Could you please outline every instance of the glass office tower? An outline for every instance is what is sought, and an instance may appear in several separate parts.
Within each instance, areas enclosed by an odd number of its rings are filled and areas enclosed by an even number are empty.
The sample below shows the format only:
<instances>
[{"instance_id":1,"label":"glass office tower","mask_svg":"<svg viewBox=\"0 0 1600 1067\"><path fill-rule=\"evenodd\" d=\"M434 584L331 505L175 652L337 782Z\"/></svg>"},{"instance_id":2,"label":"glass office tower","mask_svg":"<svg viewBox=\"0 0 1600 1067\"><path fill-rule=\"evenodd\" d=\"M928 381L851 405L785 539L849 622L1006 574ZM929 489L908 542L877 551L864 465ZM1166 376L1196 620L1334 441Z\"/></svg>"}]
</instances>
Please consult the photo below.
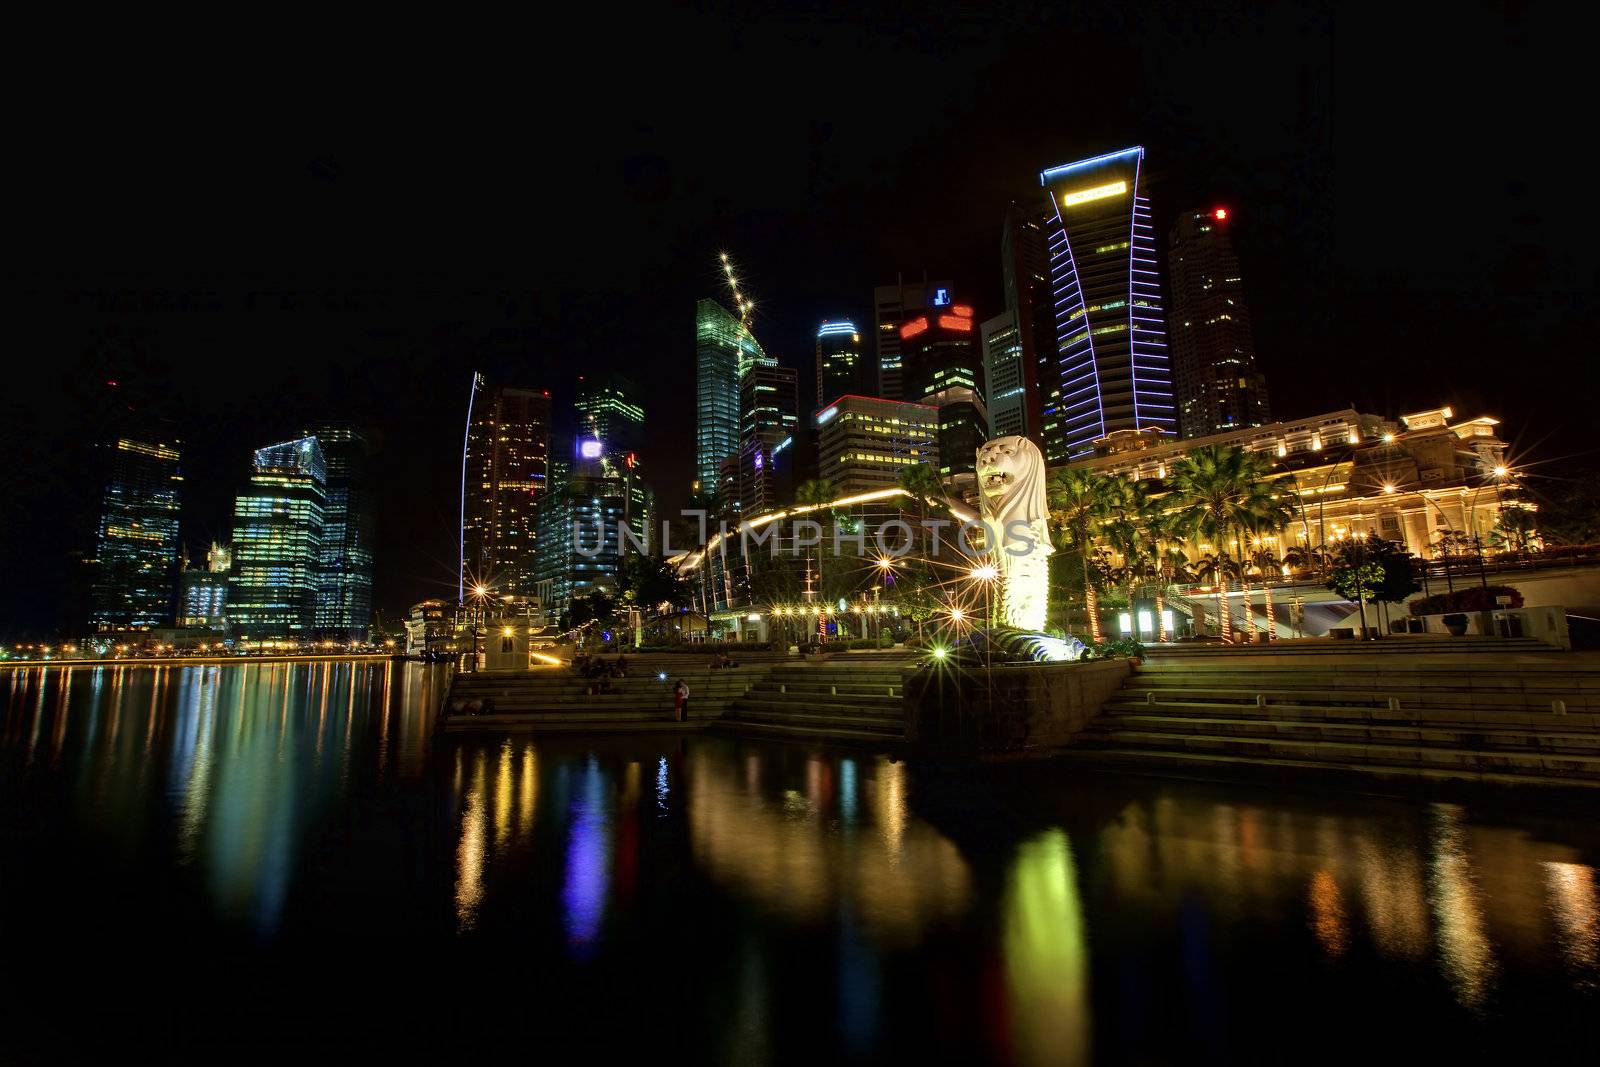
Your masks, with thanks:
<instances>
[{"instance_id":1,"label":"glass office tower","mask_svg":"<svg viewBox=\"0 0 1600 1067\"><path fill-rule=\"evenodd\" d=\"M953 490L962 493L975 488L975 460L977 448L988 438L989 418L985 404L981 353L978 347L972 306L958 304L906 320L900 329L903 392L906 400L935 406L939 413L939 472Z\"/></svg>"},{"instance_id":2,"label":"glass office tower","mask_svg":"<svg viewBox=\"0 0 1600 1067\"><path fill-rule=\"evenodd\" d=\"M608 454L624 454L638 451L644 443L645 409L639 402L638 389L632 381L618 374L607 373L598 375L583 375L578 378L575 405L578 415L579 431L583 436L602 441Z\"/></svg>"},{"instance_id":3,"label":"glass office tower","mask_svg":"<svg viewBox=\"0 0 1600 1067\"><path fill-rule=\"evenodd\" d=\"M327 506L327 467L318 439L309 436L264 447L255 452L249 488L235 499L233 539L233 568L227 600L229 622L236 635L249 640L310 638L314 636L317 599L321 585L323 525Z\"/></svg>"},{"instance_id":4,"label":"glass office tower","mask_svg":"<svg viewBox=\"0 0 1600 1067\"><path fill-rule=\"evenodd\" d=\"M755 515L792 501L794 486L791 448L798 429L798 376L795 370L767 361L752 365L741 380L742 429L739 462L739 507L742 515Z\"/></svg>"},{"instance_id":5,"label":"glass office tower","mask_svg":"<svg viewBox=\"0 0 1600 1067\"><path fill-rule=\"evenodd\" d=\"M1055 211L1049 247L1056 336L1055 351L1040 352L1038 374L1042 411L1041 433L1048 462L1059 463L1091 454L1095 441L1117 431L1147 429L1176 433L1177 423L1149 201L1142 186L1144 149L1134 147L1044 170L1040 178Z\"/></svg>"},{"instance_id":6,"label":"glass office tower","mask_svg":"<svg viewBox=\"0 0 1600 1067\"><path fill-rule=\"evenodd\" d=\"M988 394L989 436L994 437L1010 435L1027 435L1027 400L1025 384L1025 354L1023 337L1016 324L1015 314L1010 311L981 323L984 371Z\"/></svg>"},{"instance_id":7,"label":"glass office tower","mask_svg":"<svg viewBox=\"0 0 1600 1067\"><path fill-rule=\"evenodd\" d=\"M344 422L321 422L306 432L318 440L326 461L327 497L320 554L320 575L315 624L319 636L344 641L364 642L369 638L372 607L373 527L371 492L367 479L369 441L359 428Z\"/></svg>"},{"instance_id":8,"label":"glass office tower","mask_svg":"<svg viewBox=\"0 0 1600 1067\"><path fill-rule=\"evenodd\" d=\"M844 395L875 395L878 374L868 374L860 335L853 321L824 321L819 328L816 340L816 394L818 406L824 405Z\"/></svg>"},{"instance_id":9,"label":"glass office tower","mask_svg":"<svg viewBox=\"0 0 1600 1067\"><path fill-rule=\"evenodd\" d=\"M741 381L752 365L775 363L766 354L745 324L715 300L703 299L696 304L696 476L699 490L717 493L722 463L738 456L741 440Z\"/></svg>"},{"instance_id":10,"label":"glass office tower","mask_svg":"<svg viewBox=\"0 0 1600 1067\"><path fill-rule=\"evenodd\" d=\"M173 438L143 432L131 435L105 442L105 476L90 584L90 628L103 633L170 625L173 618L174 579L178 549L181 476L179 442Z\"/></svg>"},{"instance_id":11,"label":"glass office tower","mask_svg":"<svg viewBox=\"0 0 1600 1067\"><path fill-rule=\"evenodd\" d=\"M1265 424L1271 420L1266 380L1257 368L1251 323L1231 234L1232 215L1225 207L1181 213L1170 230L1168 259L1173 307L1173 365L1176 377L1180 428L1183 438L1201 437Z\"/></svg>"},{"instance_id":12,"label":"glass office tower","mask_svg":"<svg viewBox=\"0 0 1600 1067\"><path fill-rule=\"evenodd\" d=\"M461 552L463 582L468 586L481 582L493 589L496 595L532 596L538 501L546 494L550 445L551 401L548 391L488 386L474 402L463 464Z\"/></svg>"}]
</instances>

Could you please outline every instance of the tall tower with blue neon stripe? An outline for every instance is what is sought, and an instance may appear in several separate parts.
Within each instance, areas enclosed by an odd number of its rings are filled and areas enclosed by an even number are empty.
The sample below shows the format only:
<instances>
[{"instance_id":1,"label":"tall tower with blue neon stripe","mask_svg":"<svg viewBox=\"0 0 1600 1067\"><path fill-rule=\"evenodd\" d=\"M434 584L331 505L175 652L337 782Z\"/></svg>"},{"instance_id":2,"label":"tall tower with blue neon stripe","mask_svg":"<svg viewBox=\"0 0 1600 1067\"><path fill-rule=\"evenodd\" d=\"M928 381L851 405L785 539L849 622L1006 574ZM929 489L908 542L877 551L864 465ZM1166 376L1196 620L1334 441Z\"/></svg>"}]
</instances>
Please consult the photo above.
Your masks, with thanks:
<instances>
[{"instance_id":1,"label":"tall tower with blue neon stripe","mask_svg":"<svg viewBox=\"0 0 1600 1067\"><path fill-rule=\"evenodd\" d=\"M1150 204L1144 188L1144 148L1134 147L1045 169L1039 176L1053 208L1049 253L1056 333L1055 350L1037 354L1042 416L1040 430L1048 463L1062 463L1092 454L1096 440L1119 431L1151 429L1177 433L1177 421Z\"/></svg>"}]
</instances>

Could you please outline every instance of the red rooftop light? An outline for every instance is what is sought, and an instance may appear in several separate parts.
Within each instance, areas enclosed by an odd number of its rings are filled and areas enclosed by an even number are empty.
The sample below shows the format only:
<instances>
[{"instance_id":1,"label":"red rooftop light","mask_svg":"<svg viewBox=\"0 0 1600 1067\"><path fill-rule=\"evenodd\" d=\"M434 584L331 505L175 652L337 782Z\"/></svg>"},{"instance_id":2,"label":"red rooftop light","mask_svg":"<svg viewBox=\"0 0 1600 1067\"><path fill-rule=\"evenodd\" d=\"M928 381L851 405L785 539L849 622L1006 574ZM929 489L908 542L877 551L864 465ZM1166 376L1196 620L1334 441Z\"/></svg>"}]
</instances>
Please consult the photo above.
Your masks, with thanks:
<instances>
[{"instance_id":1,"label":"red rooftop light","mask_svg":"<svg viewBox=\"0 0 1600 1067\"><path fill-rule=\"evenodd\" d=\"M1226 221L1229 216L1228 210L1224 207L1218 207L1213 211L1213 216L1216 221Z\"/></svg>"}]
</instances>

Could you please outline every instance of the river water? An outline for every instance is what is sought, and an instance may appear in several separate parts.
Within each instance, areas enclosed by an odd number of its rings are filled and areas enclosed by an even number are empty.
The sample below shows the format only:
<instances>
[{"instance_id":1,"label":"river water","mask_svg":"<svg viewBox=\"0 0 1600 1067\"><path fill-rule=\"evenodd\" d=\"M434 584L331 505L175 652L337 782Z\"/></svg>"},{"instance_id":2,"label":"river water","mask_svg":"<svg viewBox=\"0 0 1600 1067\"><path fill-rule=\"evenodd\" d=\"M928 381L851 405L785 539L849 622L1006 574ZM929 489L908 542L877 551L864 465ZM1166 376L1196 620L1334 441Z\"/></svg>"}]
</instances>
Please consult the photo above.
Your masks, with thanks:
<instances>
[{"instance_id":1,"label":"river water","mask_svg":"<svg viewBox=\"0 0 1600 1067\"><path fill-rule=\"evenodd\" d=\"M720 738L436 739L429 719L447 675L419 664L320 664L7 670L0 673L0 960L0 1060L252 1059L453 1056L502 1049L542 1063L634 1056L701 1063L902 1061L1019 1063L1316 1062L1426 1057L1431 1061L1554 1055L1591 1063L1600 1044L1600 837L1591 810L1491 793L1451 802L1091 774L1056 767L944 768L857 752Z\"/></svg>"}]
</instances>

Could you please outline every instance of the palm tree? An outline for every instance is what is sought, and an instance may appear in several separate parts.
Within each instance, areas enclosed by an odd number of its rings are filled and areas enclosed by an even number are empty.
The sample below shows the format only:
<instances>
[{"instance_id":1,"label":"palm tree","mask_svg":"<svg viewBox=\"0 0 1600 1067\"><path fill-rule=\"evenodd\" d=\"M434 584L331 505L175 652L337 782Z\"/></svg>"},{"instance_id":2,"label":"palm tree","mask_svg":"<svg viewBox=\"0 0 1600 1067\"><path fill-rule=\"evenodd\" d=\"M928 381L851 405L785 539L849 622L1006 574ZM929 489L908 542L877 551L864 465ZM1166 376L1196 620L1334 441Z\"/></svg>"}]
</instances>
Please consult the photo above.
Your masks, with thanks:
<instances>
[{"instance_id":1,"label":"palm tree","mask_svg":"<svg viewBox=\"0 0 1600 1067\"><path fill-rule=\"evenodd\" d=\"M1282 562L1297 572L1313 572L1321 574L1327 563L1327 552L1320 547L1305 544L1288 548L1283 555Z\"/></svg>"},{"instance_id":2,"label":"palm tree","mask_svg":"<svg viewBox=\"0 0 1600 1067\"><path fill-rule=\"evenodd\" d=\"M934 507L943 507L945 491L943 483L938 473L932 466L925 464L916 464L903 468L899 478L899 487L911 494L913 509L920 518L925 518L931 503Z\"/></svg>"},{"instance_id":3,"label":"palm tree","mask_svg":"<svg viewBox=\"0 0 1600 1067\"><path fill-rule=\"evenodd\" d=\"M1270 468L1264 458L1236 447L1208 446L1197 449L1175 462L1169 470L1168 486L1179 503L1176 527L1185 536L1205 538L1218 545L1224 555L1230 542L1258 524L1278 507L1266 483ZM1231 640L1231 620L1227 605L1227 574L1218 583L1218 603L1223 639Z\"/></svg>"},{"instance_id":4,"label":"palm tree","mask_svg":"<svg viewBox=\"0 0 1600 1067\"><path fill-rule=\"evenodd\" d=\"M1092 569L1094 545L1107 511L1120 494L1121 487L1117 479L1094 472L1068 468L1057 473L1050 481L1047 490L1052 522L1067 538L1080 557L1085 591L1085 605L1091 639L1097 643L1102 640Z\"/></svg>"},{"instance_id":5,"label":"palm tree","mask_svg":"<svg viewBox=\"0 0 1600 1067\"><path fill-rule=\"evenodd\" d=\"M1192 565L1192 573L1197 580L1216 584L1218 592L1218 616L1221 636L1224 641L1231 641L1231 621L1225 602L1225 591L1228 580L1237 573L1238 566L1225 549L1220 548L1215 551L1206 553L1198 557Z\"/></svg>"}]
</instances>

